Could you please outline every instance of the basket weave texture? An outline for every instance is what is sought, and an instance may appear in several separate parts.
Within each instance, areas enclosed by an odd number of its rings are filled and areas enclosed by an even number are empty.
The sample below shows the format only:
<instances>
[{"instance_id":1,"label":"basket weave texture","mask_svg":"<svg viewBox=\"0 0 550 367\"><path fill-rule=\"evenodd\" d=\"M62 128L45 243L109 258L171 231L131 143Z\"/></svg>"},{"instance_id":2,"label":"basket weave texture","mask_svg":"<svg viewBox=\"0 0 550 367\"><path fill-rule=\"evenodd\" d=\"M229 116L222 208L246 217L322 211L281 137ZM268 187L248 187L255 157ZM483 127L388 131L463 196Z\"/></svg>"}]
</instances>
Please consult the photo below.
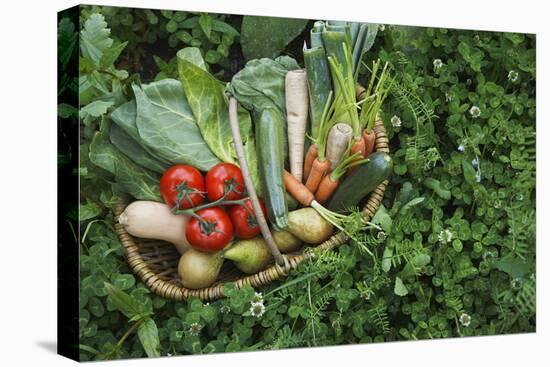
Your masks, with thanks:
<instances>
[{"instance_id":1,"label":"basket weave texture","mask_svg":"<svg viewBox=\"0 0 550 367\"><path fill-rule=\"evenodd\" d=\"M258 288L284 278L302 262L308 260L313 256L311 252L305 251L306 246L296 253L287 255L288 263L287 269L275 264L260 272L252 275L244 275L232 267L224 266L216 283L209 287L200 289L187 289L180 283L177 268L180 255L174 246L167 242L155 240L147 240L134 237L126 232L123 225L118 223L118 217L124 210L128 202L120 201L115 209L115 227L117 234L126 250L128 263L133 272L144 282L151 291L164 298L181 301L196 297L204 301L215 300L224 297L223 288L226 283L233 282L238 289L248 285ZM389 182L386 180L370 193L362 212L366 220L371 220L379 207L384 195L385 190ZM389 153L388 140L382 121L379 117L375 124L374 130L376 134L375 151ZM329 251L345 243L349 239L344 232L338 232L329 239L316 247L320 251Z\"/></svg>"}]
</instances>

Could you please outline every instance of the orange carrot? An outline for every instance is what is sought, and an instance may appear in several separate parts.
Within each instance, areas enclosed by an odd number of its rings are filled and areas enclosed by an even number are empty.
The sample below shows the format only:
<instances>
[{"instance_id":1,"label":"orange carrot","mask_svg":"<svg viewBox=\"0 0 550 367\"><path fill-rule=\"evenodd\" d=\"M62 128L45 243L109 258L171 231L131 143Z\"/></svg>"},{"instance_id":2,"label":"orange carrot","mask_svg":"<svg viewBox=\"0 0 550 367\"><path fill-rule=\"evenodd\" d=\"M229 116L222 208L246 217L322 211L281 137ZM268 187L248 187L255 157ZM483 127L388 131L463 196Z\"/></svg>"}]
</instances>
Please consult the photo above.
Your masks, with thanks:
<instances>
[{"instance_id":1,"label":"orange carrot","mask_svg":"<svg viewBox=\"0 0 550 367\"><path fill-rule=\"evenodd\" d=\"M322 180L318 187L318 188L315 194L315 200L322 204L328 200L332 195L336 189L339 185L339 179L333 180L332 175L326 175Z\"/></svg>"},{"instance_id":2,"label":"orange carrot","mask_svg":"<svg viewBox=\"0 0 550 367\"><path fill-rule=\"evenodd\" d=\"M351 154L357 153L358 152L363 158L365 151L365 143L361 135L359 138L355 138L354 142L351 148Z\"/></svg>"},{"instance_id":3,"label":"orange carrot","mask_svg":"<svg viewBox=\"0 0 550 367\"><path fill-rule=\"evenodd\" d=\"M307 152L304 163L303 176L303 180L306 181L311 171L312 166L314 161L318 156L318 149L316 144L311 144Z\"/></svg>"},{"instance_id":4,"label":"orange carrot","mask_svg":"<svg viewBox=\"0 0 550 367\"><path fill-rule=\"evenodd\" d=\"M310 192L315 192L317 189L320 182L325 175L329 170L331 165L329 160L327 159L322 160L322 161L318 158L314 160L311 171L309 175L305 185Z\"/></svg>"},{"instance_id":5,"label":"orange carrot","mask_svg":"<svg viewBox=\"0 0 550 367\"><path fill-rule=\"evenodd\" d=\"M365 158L369 156L374 150L375 143L376 137L374 130L373 130L369 132L365 129L363 132L363 138L365 146L365 152L364 156Z\"/></svg>"},{"instance_id":6,"label":"orange carrot","mask_svg":"<svg viewBox=\"0 0 550 367\"><path fill-rule=\"evenodd\" d=\"M361 157L365 157L365 143L363 138L362 136L358 139L356 139L351 147L351 154L359 153L360 158ZM352 173L358 168L356 167L350 167L347 171L348 176Z\"/></svg>"},{"instance_id":7,"label":"orange carrot","mask_svg":"<svg viewBox=\"0 0 550 367\"><path fill-rule=\"evenodd\" d=\"M306 188L306 186L296 179L292 174L285 170L284 171L284 181L286 189L299 203L305 206L310 206L311 202L315 199L311 191Z\"/></svg>"}]
</instances>

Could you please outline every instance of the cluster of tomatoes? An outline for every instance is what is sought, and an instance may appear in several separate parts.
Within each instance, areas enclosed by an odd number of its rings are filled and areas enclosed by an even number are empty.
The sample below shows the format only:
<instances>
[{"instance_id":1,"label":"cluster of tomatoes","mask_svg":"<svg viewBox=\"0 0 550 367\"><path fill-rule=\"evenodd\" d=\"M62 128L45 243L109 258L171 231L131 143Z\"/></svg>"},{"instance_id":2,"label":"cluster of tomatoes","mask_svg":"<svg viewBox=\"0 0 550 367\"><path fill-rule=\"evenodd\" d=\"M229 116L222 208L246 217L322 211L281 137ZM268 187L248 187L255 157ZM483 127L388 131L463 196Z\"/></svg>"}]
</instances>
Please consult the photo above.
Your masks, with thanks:
<instances>
[{"instance_id":1,"label":"cluster of tomatoes","mask_svg":"<svg viewBox=\"0 0 550 367\"><path fill-rule=\"evenodd\" d=\"M160 191L165 202L176 214L183 214L191 216L185 229L185 234L188 242L196 249L209 252L217 251L225 247L235 237L242 239L250 239L261 233L250 200L247 196L242 173L239 167L230 163L220 163L210 169L205 176L195 167L188 165L175 165L168 169L163 175L160 181ZM262 211L266 213L265 205L261 203Z\"/></svg>"}]
</instances>

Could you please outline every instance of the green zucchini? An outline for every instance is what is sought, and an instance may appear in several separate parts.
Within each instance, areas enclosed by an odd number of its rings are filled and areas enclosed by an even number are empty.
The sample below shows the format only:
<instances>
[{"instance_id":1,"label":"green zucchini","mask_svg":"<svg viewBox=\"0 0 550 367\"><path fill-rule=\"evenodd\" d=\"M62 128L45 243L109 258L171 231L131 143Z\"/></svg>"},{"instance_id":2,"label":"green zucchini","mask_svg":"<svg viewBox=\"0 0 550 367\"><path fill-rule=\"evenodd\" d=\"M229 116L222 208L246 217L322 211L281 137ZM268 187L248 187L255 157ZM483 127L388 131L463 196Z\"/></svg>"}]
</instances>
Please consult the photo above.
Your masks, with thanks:
<instances>
[{"instance_id":1,"label":"green zucchini","mask_svg":"<svg viewBox=\"0 0 550 367\"><path fill-rule=\"evenodd\" d=\"M380 152L376 152L368 156L369 162L361 166L341 183L332 197L328 204L328 209L335 211L346 211L353 207L357 206L360 201L369 193L385 180L388 179L393 169L393 162L391 158L387 153Z\"/></svg>"},{"instance_id":2,"label":"green zucchini","mask_svg":"<svg viewBox=\"0 0 550 367\"><path fill-rule=\"evenodd\" d=\"M284 131L282 117L274 108L266 108L260 113L260 117L256 123L256 141L258 156L260 179L264 194L264 198L268 211L269 220L276 229L281 230L288 228L288 209L287 202L285 198L285 187L283 179L284 163Z\"/></svg>"}]
</instances>

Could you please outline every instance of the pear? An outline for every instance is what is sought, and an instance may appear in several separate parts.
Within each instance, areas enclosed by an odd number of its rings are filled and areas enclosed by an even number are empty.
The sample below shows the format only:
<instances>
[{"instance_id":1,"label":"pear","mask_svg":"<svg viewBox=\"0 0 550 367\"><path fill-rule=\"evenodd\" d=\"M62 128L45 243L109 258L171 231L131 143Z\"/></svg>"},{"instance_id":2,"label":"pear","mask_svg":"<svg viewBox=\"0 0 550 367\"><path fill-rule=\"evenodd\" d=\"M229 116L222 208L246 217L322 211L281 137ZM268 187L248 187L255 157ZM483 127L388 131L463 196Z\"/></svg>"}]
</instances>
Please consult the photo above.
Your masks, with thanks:
<instances>
[{"instance_id":1,"label":"pear","mask_svg":"<svg viewBox=\"0 0 550 367\"><path fill-rule=\"evenodd\" d=\"M273 230L272 234L277 246L282 253L286 253L294 251L301 247L302 241L295 236L289 232L285 231L279 231Z\"/></svg>"},{"instance_id":2,"label":"pear","mask_svg":"<svg viewBox=\"0 0 550 367\"><path fill-rule=\"evenodd\" d=\"M261 236L254 237L256 238L245 240L240 240L226 249L223 254L224 258L232 260L237 267L246 274L253 274L265 269L271 260L272 256L266 242Z\"/></svg>"},{"instance_id":3,"label":"pear","mask_svg":"<svg viewBox=\"0 0 550 367\"><path fill-rule=\"evenodd\" d=\"M194 249L189 249L181 256L178 265L178 272L180 276L181 282L186 288L192 289L196 289L208 287L214 283L218 277L219 273L224 260L223 255L221 251L211 253L199 251Z\"/></svg>"},{"instance_id":4,"label":"pear","mask_svg":"<svg viewBox=\"0 0 550 367\"><path fill-rule=\"evenodd\" d=\"M290 224L286 230L307 244L317 245L327 240L333 234L333 225L327 221L313 208L308 207L289 212L288 219Z\"/></svg>"}]
</instances>

